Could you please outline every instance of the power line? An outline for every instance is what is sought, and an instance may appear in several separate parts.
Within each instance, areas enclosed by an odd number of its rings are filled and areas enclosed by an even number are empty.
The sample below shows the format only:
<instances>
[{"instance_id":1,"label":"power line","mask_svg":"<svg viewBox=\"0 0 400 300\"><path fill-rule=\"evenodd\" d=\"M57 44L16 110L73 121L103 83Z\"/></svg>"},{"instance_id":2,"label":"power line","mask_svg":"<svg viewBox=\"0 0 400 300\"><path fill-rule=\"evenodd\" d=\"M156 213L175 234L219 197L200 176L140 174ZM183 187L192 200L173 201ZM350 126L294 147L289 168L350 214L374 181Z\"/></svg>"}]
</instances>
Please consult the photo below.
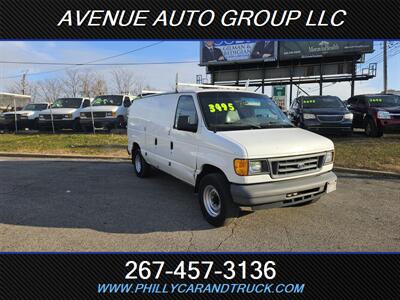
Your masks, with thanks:
<instances>
[{"instance_id":1,"label":"power line","mask_svg":"<svg viewBox=\"0 0 400 300\"><path fill-rule=\"evenodd\" d=\"M104 66L125 65L153 65L174 64L175 64L197 63L199 61L197 60L193 60L191 61L169 61L151 62L131 63L133 62L115 63L68 63L46 62L42 62L20 61L0 61L0 63L5 64L11 64L32 65L59 65L76 66L80 66L84 65L89 66Z\"/></svg>"},{"instance_id":2,"label":"power line","mask_svg":"<svg viewBox=\"0 0 400 300\"><path fill-rule=\"evenodd\" d=\"M98 59L86 62L79 65L80 66L97 63L98 62L118 57L125 55L152 47L162 43L164 41L161 41L154 43L144 46L128 51L118 54ZM74 65L64 68L57 69L55 70L43 71L34 73L30 73L29 76L47 74L66 70L76 66L78 65ZM0 79L7 79L18 78L23 74L17 74L19 75L14 75L10 76L2 77Z\"/></svg>"}]
</instances>

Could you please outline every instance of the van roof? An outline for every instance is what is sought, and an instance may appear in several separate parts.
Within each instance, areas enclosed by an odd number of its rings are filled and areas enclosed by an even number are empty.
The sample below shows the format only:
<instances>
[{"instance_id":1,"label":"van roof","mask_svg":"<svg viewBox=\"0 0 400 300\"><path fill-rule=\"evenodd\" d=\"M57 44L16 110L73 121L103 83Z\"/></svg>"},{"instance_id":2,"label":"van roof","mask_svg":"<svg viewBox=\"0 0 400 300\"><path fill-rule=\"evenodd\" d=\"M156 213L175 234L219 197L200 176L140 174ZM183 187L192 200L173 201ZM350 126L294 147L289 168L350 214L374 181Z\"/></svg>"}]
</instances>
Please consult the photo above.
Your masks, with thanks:
<instances>
[{"instance_id":1,"label":"van roof","mask_svg":"<svg viewBox=\"0 0 400 300\"><path fill-rule=\"evenodd\" d=\"M199 90L189 89L187 90L181 90L177 92L173 91L160 93L156 94L146 95L143 96L138 98L139 99L143 99L152 97L156 97L164 95L179 94L184 94L191 93L195 94L211 92L230 92L241 93L245 93L260 94L252 91L242 90L233 90L213 89L207 89Z\"/></svg>"}]
</instances>

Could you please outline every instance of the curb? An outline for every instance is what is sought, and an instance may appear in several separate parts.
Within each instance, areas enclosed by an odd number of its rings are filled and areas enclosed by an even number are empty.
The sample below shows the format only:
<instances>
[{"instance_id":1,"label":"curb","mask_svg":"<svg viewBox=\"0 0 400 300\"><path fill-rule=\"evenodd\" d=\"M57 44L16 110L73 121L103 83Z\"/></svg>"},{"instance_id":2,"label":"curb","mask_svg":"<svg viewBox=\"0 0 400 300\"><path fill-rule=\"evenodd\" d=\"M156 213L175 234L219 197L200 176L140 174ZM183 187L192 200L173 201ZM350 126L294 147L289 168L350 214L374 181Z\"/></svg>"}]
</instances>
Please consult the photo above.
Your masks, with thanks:
<instances>
[{"instance_id":1,"label":"curb","mask_svg":"<svg viewBox=\"0 0 400 300\"><path fill-rule=\"evenodd\" d=\"M39 154L35 153L14 153L0 152L0 157L9 157L32 158L42 158L75 159L98 160L116 161L114 162L121 161L128 161L132 160L128 157L122 157L100 156L78 155ZM400 178L400 173L381 171L372 170L364 169L356 169L341 167L334 167L334 171L345 173L359 174L363 175L389 177Z\"/></svg>"},{"instance_id":2,"label":"curb","mask_svg":"<svg viewBox=\"0 0 400 300\"><path fill-rule=\"evenodd\" d=\"M370 170L366 169L356 169L341 167L334 167L334 171L345 173L359 174L362 175L374 176L376 177L378 176L385 177L400 178L400 174L399 173L383 171Z\"/></svg>"},{"instance_id":3,"label":"curb","mask_svg":"<svg viewBox=\"0 0 400 300\"><path fill-rule=\"evenodd\" d=\"M130 161L130 157L120 157L100 156L78 155L72 155L52 154L48 154L26 153L14 153L0 152L0 157L10 157L31 158L48 158L69 159L77 159L96 160L123 161Z\"/></svg>"}]
</instances>

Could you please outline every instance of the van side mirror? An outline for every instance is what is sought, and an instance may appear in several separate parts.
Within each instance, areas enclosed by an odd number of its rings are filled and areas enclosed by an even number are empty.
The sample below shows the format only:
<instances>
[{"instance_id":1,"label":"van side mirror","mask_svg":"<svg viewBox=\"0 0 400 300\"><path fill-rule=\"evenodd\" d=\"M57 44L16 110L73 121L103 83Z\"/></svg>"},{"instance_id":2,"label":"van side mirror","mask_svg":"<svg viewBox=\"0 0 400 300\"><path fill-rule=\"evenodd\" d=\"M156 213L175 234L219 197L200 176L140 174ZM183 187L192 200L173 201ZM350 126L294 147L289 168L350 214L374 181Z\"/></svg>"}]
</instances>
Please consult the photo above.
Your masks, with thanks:
<instances>
[{"instance_id":1,"label":"van side mirror","mask_svg":"<svg viewBox=\"0 0 400 300\"><path fill-rule=\"evenodd\" d=\"M124 102L124 107L130 107L131 103L131 101L127 99L125 99Z\"/></svg>"},{"instance_id":2,"label":"van side mirror","mask_svg":"<svg viewBox=\"0 0 400 300\"><path fill-rule=\"evenodd\" d=\"M177 130L187 131L192 132L196 132L197 130L197 124L190 124L189 121L189 116L188 116L183 115L178 117L177 128Z\"/></svg>"}]
</instances>

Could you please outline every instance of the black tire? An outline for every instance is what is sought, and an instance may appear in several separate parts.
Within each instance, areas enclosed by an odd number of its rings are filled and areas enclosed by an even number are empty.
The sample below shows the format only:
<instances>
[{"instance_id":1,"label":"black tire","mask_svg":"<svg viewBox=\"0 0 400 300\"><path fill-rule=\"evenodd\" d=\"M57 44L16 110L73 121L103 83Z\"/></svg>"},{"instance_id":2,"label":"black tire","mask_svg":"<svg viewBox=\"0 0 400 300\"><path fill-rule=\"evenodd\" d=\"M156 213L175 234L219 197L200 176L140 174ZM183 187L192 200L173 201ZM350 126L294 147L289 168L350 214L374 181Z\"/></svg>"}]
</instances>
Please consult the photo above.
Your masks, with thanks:
<instances>
[{"instance_id":1,"label":"black tire","mask_svg":"<svg viewBox=\"0 0 400 300\"><path fill-rule=\"evenodd\" d=\"M93 126L89 125L90 126L82 126L81 124L81 128L83 132L88 133L92 133L93 131Z\"/></svg>"},{"instance_id":2,"label":"black tire","mask_svg":"<svg viewBox=\"0 0 400 300\"><path fill-rule=\"evenodd\" d=\"M74 132L81 132L81 128L80 121L79 119L75 119L73 122L73 124L72 128Z\"/></svg>"},{"instance_id":3,"label":"black tire","mask_svg":"<svg viewBox=\"0 0 400 300\"><path fill-rule=\"evenodd\" d=\"M365 126L365 134L370 137L382 137L383 133L383 130L377 127L375 123L372 118L368 118L366 121Z\"/></svg>"},{"instance_id":4,"label":"black tire","mask_svg":"<svg viewBox=\"0 0 400 300\"><path fill-rule=\"evenodd\" d=\"M149 176L150 175L151 167L144 159L139 148L137 149L135 149L132 154L132 163L134 167L135 173L139 178L144 178Z\"/></svg>"},{"instance_id":5,"label":"black tire","mask_svg":"<svg viewBox=\"0 0 400 300\"><path fill-rule=\"evenodd\" d=\"M39 120L37 117L35 120L34 118L32 129L35 130L39 130Z\"/></svg>"},{"instance_id":6,"label":"black tire","mask_svg":"<svg viewBox=\"0 0 400 300\"><path fill-rule=\"evenodd\" d=\"M45 132L49 131L49 128L45 126L39 124L38 127L39 132Z\"/></svg>"},{"instance_id":7,"label":"black tire","mask_svg":"<svg viewBox=\"0 0 400 300\"><path fill-rule=\"evenodd\" d=\"M122 129L126 128L126 123L123 116L118 116L117 121L117 123L115 127L117 129Z\"/></svg>"},{"instance_id":8,"label":"black tire","mask_svg":"<svg viewBox=\"0 0 400 300\"><path fill-rule=\"evenodd\" d=\"M228 225L230 223L239 216L240 210L239 206L233 202L230 190L230 186L228 180L221 174L215 173L207 175L201 179L199 187L198 199L202 213L207 222L216 227ZM216 197L216 200L211 198ZM216 203L210 204L215 201Z\"/></svg>"}]
</instances>

